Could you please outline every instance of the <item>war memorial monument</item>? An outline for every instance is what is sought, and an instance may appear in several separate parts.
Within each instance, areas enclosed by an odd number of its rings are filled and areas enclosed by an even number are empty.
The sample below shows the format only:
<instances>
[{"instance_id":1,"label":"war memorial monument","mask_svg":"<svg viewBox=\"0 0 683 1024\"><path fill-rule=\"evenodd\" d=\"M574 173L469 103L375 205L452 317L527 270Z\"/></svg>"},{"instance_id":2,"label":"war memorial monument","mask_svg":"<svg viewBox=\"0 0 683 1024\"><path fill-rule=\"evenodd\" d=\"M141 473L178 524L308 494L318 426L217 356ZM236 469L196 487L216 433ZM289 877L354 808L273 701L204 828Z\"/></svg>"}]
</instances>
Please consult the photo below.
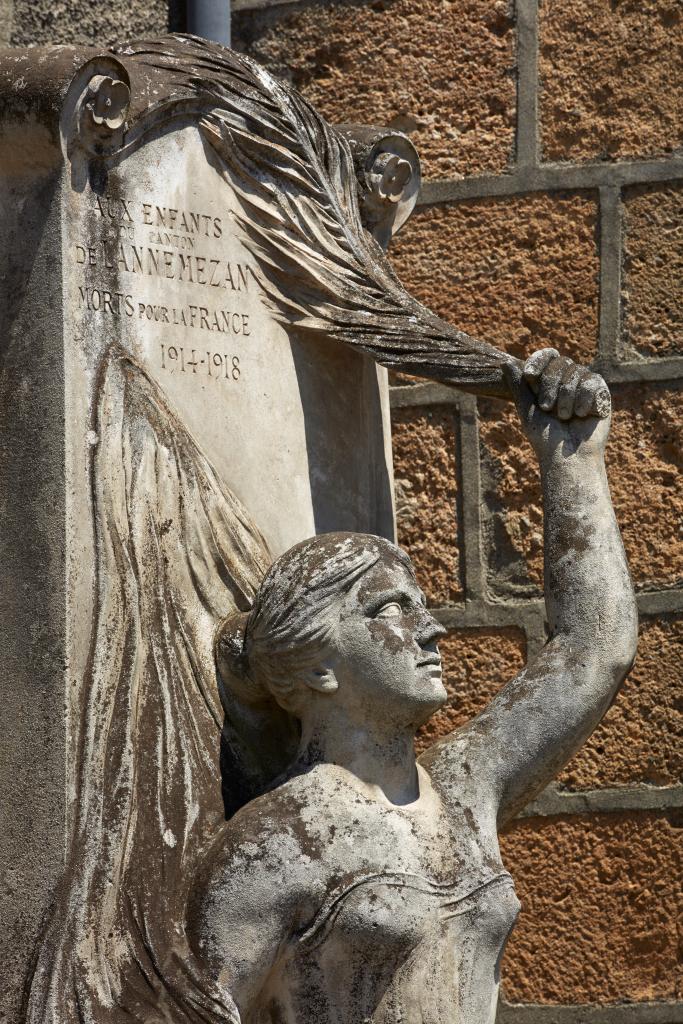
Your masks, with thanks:
<instances>
[{"instance_id":1,"label":"war memorial monument","mask_svg":"<svg viewBox=\"0 0 683 1024\"><path fill-rule=\"evenodd\" d=\"M405 292L384 251L415 205L420 179L418 156L406 136L374 126L330 126L303 99L245 56L191 37L171 36L98 50L67 48L4 51L0 57L0 212L3 230L0 484L2 600L0 631L3 799L0 859L4 867L1 1001L4 1024L196 1024L493 1024L501 958L520 906L498 850L498 830L550 781L600 721L634 660L636 607L603 467L611 400L603 379L546 348L523 364L437 318ZM414 759L413 733L445 700L438 646L442 628L429 613L407 556L395 546L386 368L513 400L538 459L543 486L548 644L478 717Z\"/></svg>"}]
</instances>

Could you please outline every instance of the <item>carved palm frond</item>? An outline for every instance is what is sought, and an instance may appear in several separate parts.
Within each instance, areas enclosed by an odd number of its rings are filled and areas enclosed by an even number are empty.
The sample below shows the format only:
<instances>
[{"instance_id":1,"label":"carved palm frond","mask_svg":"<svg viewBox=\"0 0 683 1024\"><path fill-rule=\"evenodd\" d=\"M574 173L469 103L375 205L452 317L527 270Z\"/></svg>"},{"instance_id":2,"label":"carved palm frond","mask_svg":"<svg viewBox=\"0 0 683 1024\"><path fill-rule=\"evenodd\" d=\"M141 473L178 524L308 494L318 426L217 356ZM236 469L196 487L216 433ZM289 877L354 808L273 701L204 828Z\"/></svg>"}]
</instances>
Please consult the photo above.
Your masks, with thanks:
<instances>
[{"instance_id":1,"label":"carved palm frond","mask_svg":"<svg viewBox=\"0 0 683 1024\"><path fill-rule=\"evenodd\" d=\"M236 216L245 242L261 269L262 283L276 316L303 329L321 332L368 353L385 366L490 393L506 393L501 367L512 357L453 328L416 301L401 285L384 253L362 225L352 153L346 138L332 127L293 89L277 81L269 72L248 57L193 37L173 36L126 46L121 52L149 70L172 78L183 96L197 99L201 107L200 126L219 158L221 168L240 198L241 212Z\"/></svg>"}]
</instances>

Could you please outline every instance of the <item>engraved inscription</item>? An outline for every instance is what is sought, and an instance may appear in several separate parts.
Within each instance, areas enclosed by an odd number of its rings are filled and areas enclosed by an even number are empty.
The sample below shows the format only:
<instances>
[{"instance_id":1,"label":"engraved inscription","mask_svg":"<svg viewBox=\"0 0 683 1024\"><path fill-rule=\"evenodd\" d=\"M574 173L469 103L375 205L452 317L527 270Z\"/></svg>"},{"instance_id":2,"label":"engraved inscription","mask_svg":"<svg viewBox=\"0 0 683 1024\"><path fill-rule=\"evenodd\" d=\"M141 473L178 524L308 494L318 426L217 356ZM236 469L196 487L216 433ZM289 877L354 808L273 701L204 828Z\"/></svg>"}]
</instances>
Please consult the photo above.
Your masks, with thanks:
<instances>
[{"instance_id":1,"label":"engraved inscription","mask_svg":"<svg viewBox=\"0 0 683 1024\"><path fill-rule=\"evenodd\" d=\"M92 312L101 312L116 317L138 318L149 321L225 334L241 335L247 337L251 335L250 314L240 313L225 308L213 309L203 306L191 304L184 306L169 306L141 301L136 302L132 294L84 286L79 286L79 297L81 306Z\"/></svg>"},{"instance_id":2,"label":"engraved inscription","mask_svg":"<svg viewBox=\"0 0 683 1024\"><path fill-rule=\"evenodd\" d=\"M239 356L207 351L199 353L194 349L185 351L184 347L166 346L161 343L161 365L164 370L194 373L200 372L215 380L228 380L239 381L241 374Z\"/></svg>"},{"instance_id":3,"label":"engraved inscription","mask_svg":"<svg viewBox=\"0 0 683 1024\"><path fill-rule=\"evenodd\" d=\"M224 350L218 336L244 342L253 335L254 304L240 299L257 292L257 279L251 266L228 256L224 249L228 231L221 215L107 194L93 197L93 211L102 226L100 237L89 244L83 238L73 246L73 260L82 270L85 282L78 286L78 299L81 309L126 323L154 324L164 329L164 340L156 343L160 366L164 372L235 382L242 378L241 354ZM194 349L186 332L210 334L217 340L200 342ZM166 281L176 284L168 293ZM179 340L174 343L172 333L176 329ZM193 293L201 291L203 296L193 299Z\"/></svg>"},{"instance_id":4,"label":"engraved inscription","mask_svg":"<svg viewBox=\"0 0 683 1024\"><path fill-rule=\"evenodd\" d=\"M76 246L76 263L95 268L100 266L107 270L139 275L162 277L168 280L175 280L227 290L240 291L248 289L251 269L245 265L232 263L218 259L163 249L120 243L116 249Z\"/></svg>"},{"instance_id":5,"label":"engraved inscription","mask_svg":"<svg viewBox=\"0 0 683 1024\"><path fill-rule=\"evenodd\" d=\"M150 226L167 228L171 230L180 230L190 235L197 234L203 234L207 237L219 238L223 235L222 218L191 211L185 211L146 203L142 203L142 210L143 220L146 225Z\"/></svg>"}]
</instances>

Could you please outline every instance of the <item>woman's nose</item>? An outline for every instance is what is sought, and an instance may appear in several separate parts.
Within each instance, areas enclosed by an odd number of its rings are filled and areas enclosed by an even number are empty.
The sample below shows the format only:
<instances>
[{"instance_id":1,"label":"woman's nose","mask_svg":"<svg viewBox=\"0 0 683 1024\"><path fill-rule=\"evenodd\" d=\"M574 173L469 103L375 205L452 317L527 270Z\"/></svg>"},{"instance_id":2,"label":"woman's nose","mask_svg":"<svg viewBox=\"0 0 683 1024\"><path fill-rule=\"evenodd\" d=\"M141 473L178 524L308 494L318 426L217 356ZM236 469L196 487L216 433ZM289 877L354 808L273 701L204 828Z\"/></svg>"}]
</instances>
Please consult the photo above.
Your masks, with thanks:
<instances>
[{"instance_id":1,"label":"woman's nose","mask_svg":"<svg viewBox=\"0 0 683 1024\"><path fill-rule=\"evenodd\" d=\"M446 634L447 630L430 614L425 612L422 617L417 638L421 647L425 647L431 644L436 644L437 641Z\"/></svg>"}]
</instances>

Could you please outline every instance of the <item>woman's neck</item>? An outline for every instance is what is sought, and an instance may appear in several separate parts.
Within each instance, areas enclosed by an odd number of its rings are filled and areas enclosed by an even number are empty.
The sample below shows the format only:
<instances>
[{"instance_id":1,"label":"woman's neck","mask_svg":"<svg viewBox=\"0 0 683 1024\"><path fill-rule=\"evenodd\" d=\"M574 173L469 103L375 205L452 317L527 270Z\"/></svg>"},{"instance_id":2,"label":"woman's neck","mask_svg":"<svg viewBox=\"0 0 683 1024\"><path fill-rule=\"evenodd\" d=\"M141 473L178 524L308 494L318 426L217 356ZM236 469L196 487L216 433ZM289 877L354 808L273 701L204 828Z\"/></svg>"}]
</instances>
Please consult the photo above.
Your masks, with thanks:
<instances>
[{"instance_id":1,"label":"woman's neck","mask_svg":"<svg viewBox=\"0 0 683 1024\"><path fill-rule=\"evenodd\" d=\"M329 717L324 721L302 722L302 735L296 764L301 767L319 763L327 763L340 766L356 776L366 788L377 790L392 804L402 805L414 802L419 796L419 786L414 747L414 729L381 728L353 722L341 713Z\"/></svg>"}]
</instances>

